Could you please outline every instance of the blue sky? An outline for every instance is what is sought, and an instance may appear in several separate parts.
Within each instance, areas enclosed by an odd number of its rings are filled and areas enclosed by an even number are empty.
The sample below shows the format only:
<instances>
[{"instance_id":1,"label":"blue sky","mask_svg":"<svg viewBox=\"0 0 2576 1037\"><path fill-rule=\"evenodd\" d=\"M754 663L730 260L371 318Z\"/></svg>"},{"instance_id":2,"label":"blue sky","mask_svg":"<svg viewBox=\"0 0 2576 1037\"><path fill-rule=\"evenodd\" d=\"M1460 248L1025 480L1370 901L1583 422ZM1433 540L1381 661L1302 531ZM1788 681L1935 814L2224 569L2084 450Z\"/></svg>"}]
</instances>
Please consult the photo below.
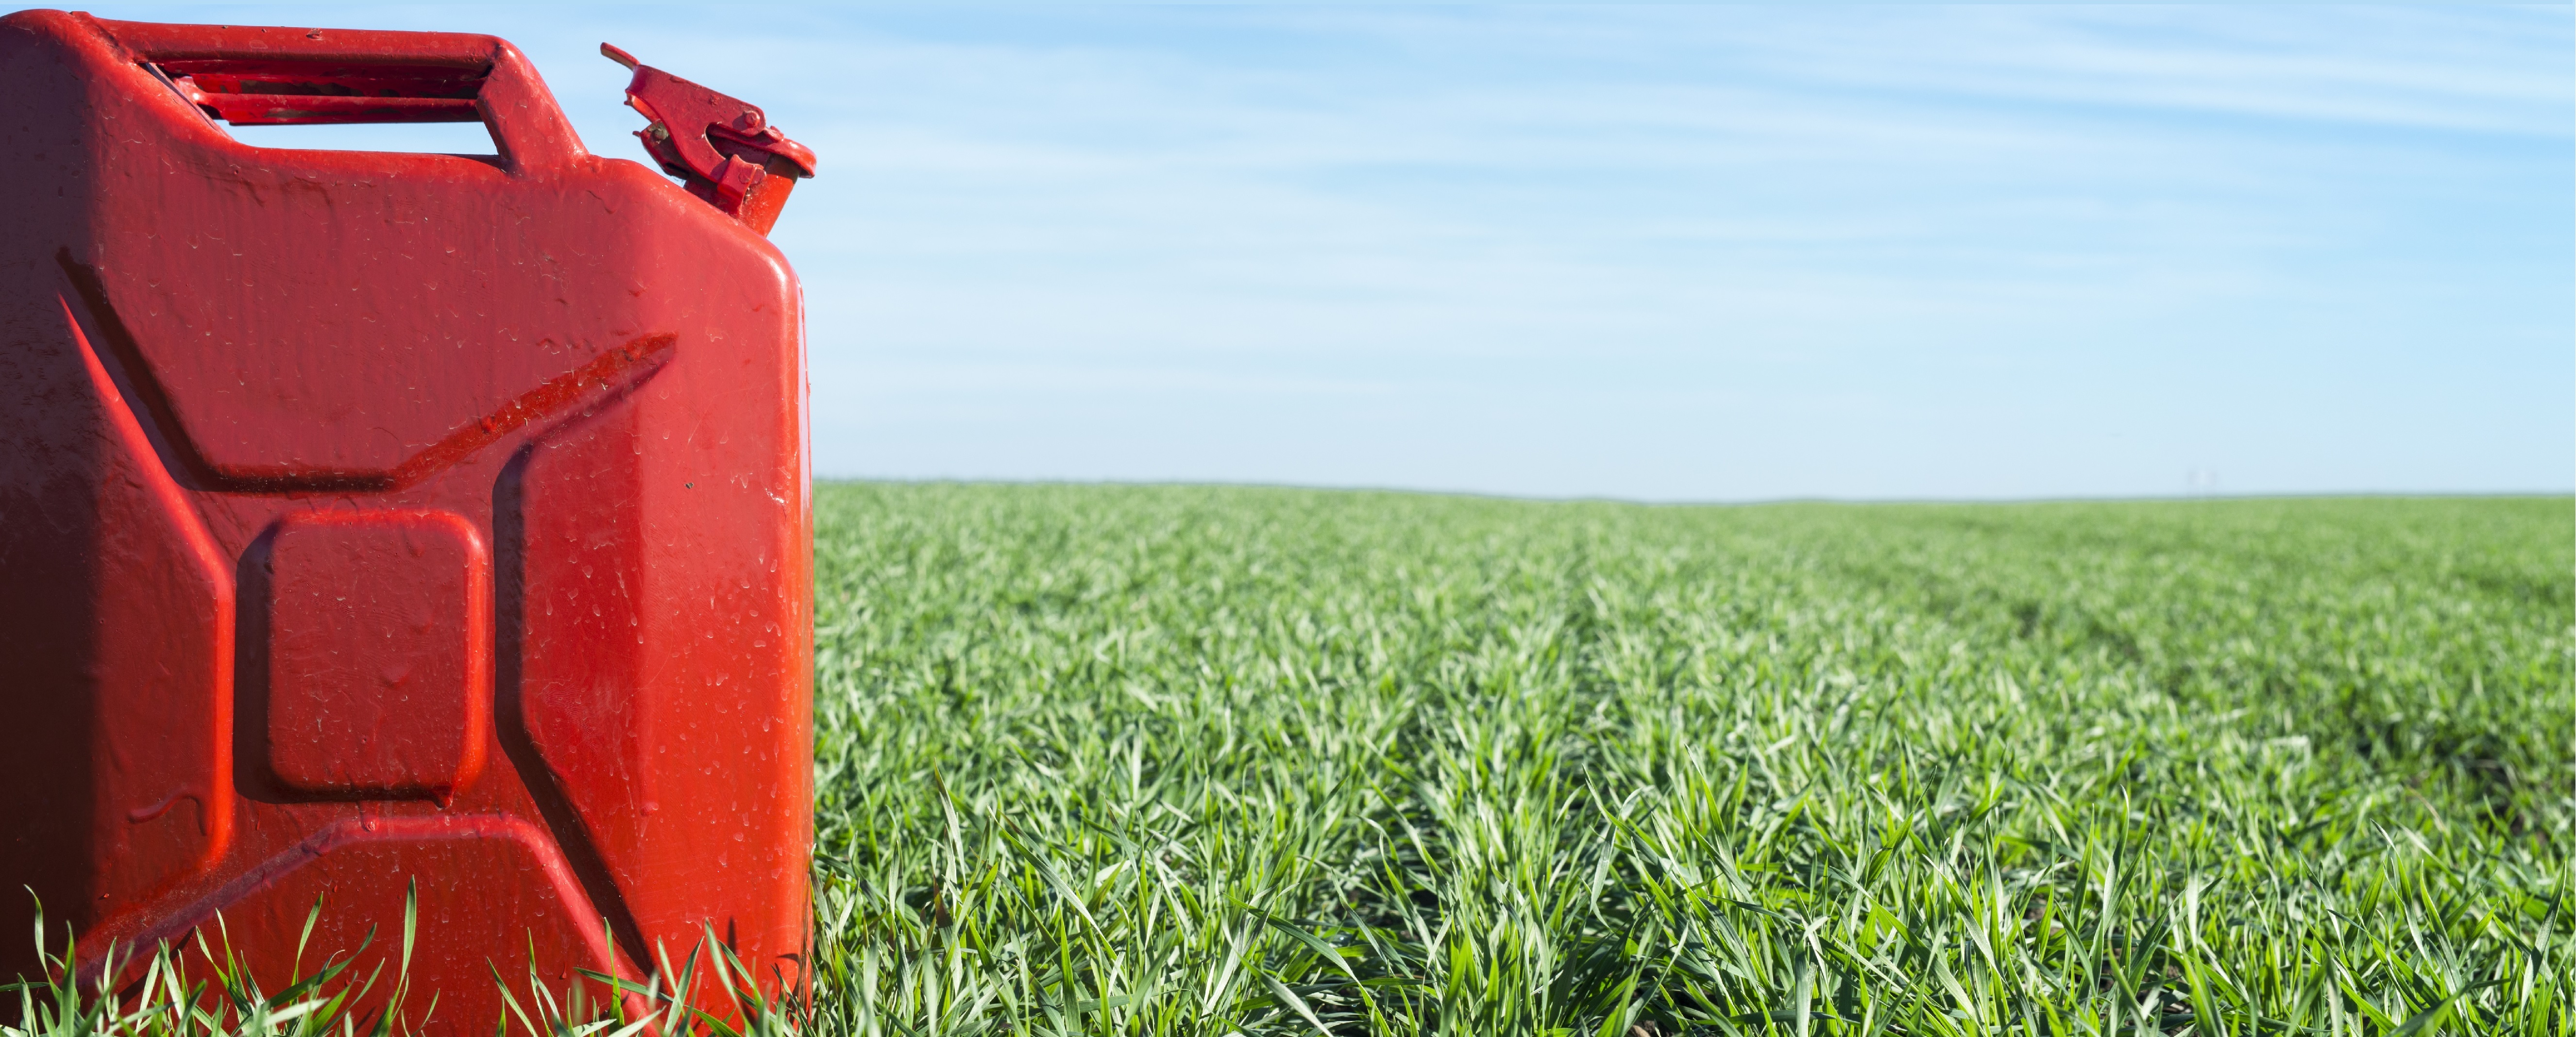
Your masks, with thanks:
<instances>
[{"instance_id":1,"label":"blue sky","mask_svg":"<svg viewBox=\"0 0 2576 1037\"><path fill-rule=\"evenodd\" d=\"M491 31L530 52L594 151L641 158L600 41L754 102L823 157L774 234L806 280L816 466L823 476L1247 481L1667 500L1990 498L2227 493L2568 491L2576 486L2576 16L2562 7L1349 7L860 8L104 6L106 18Z\"/></svg>"}]
</instances>

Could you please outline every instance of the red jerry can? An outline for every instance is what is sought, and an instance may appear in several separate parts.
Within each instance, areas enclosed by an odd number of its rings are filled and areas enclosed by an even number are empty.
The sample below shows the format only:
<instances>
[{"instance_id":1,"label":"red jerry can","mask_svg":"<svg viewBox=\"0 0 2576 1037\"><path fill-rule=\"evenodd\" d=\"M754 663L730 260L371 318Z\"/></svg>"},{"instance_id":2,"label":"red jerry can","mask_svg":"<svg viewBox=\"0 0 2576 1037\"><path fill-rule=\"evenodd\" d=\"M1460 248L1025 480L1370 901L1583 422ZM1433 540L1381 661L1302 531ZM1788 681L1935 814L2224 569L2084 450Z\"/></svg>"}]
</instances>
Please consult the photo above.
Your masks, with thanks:
<instances>
[{"instance_id":1,"label":"red jerry can","mask_svg":"<svg viewBox=\"0 0 2576 1037\"><path fill-rule=\"evenodd\" d=\"M503 1007L492 972L564 988L581 969L642 980L714 934L775 993L799 987L809 931L811 828L811 518L799 286L765 230L813 159L750 106L645 67L629 89L651 154L685 186L639 163L588 154L527 59L505 41L480 35L144 24L33 10L0 18L0 165L12 187L0 235L0 706L13 728L0 754L0 979L40 971L29 888L39 896L53 954L70 932L92 982L111 942L129 951L197 931L241 957L270 992L285 985L310 908L324 901L301 971L376 934L353 977L397 956L407 888L419 889L412 1009L438 994L434 1028L489 1030ZM437 155L259 148L235 141L223 124L481 121L497 154Z\"/></svg>"}]
</instances>

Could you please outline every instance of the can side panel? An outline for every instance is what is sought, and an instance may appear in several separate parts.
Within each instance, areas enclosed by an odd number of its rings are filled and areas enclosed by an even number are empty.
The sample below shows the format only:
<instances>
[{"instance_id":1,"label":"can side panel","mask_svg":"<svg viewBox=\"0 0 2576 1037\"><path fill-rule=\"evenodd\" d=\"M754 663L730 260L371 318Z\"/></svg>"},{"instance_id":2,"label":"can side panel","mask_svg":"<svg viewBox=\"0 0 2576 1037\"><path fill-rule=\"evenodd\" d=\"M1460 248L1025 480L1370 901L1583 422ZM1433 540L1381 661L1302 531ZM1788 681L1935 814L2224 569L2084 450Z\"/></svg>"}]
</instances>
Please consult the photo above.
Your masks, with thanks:
<instances>
[{"instance_id":1,"label":"can side panel","mask_svg":"<svg viewBox=\"0 0 2576 1037\"><path fill-rule=\"evenodd\" d=\"M297 972L296 944L306 942L301 974L312 975L317 957L354 961L349 973L380 977L369 997L353 1006L359 1017L386 1008L398 979L408 984L401 1013L415 1024L436 997L428 1033L490 1033L507 1011L493 984L495 971L526 999L532 977L558 998L579 978L574 969L617 972L609 943L596 925L588 923L580 886L542 827L517 818L469 814L459 816L345 819L327 824L244 869L218 897L179 922L202 930L217 961L190 952L189 968L200 971L233 954L263 982ZM400 971L406 898L417 889L417 937L407 972ZM475 943L458 943L449 933L476 933ZM475 875L476 882L441 881L453 875ZM210 924L219 906L223 925Z\"/></svg>"},{"instance_id":2,"label":"can side panel","mask_svg":"<svg viewBox=\"0 0 2576 1037\"><path fill-rule=\"evenodd\" d=\"M660 286L639 282L621 255L627 231L596 197L542 190L482 162L449 156L246 149L233 142L181 136L102 174L111 204L75 258L94 267L98 292L124 323L191 449L213 479L237 490L264 481L373 491L416 480L454 460L569 387L615 374L624 347L646 332L631 301ZM136 117L148 115L156 99L137 98Z\"/></svg>"},{"instance_id":3,"label":"can side panel","mask_svg":"<svg viewBox=\"0 0 2576 1037\"><path fill-rule=\"evenodd\" d=\"M525 541L523 711L531 735L570 797L637 920L641 939L683 953L711 927L765 975L773 965L796 981L805 937L811 849L810 530L802 436L801 318L791 277L778 262L753 254L719 266L699 260L727 243L676 214L649 223L652 271L687 279L704 309L686 320L668 361L625 400L533 448L522 476ZM596 737L602 713L632 717L624 741Z\"/></svg>"},{"instance_id":4,"label":"can side panel","mask_svg":"<svg viewBox=\"0 0 2576 1037\"><path fill-rule=\"evenodd\" d=\"M59 953L65 931L85 931L205 871L223 853L233 814L228 747L234 614L231 572L158 457L118 383L116 359L101 353L51 252L79 237L94 208L88 162L100 145L74 39L64 36L65 16L36 11L0 20L0 92L22 107L0 126L0 167L27 199L0 215L0 440L10 447L0 453L0 702L20 734L0 760L0 924L26 934L41 897L52 947ZM23 938L0 950L0 974L19 975L37 967L36 948Z\"/></svg>"},{"instance_id":5,"label":"can side panel","mask_svg":"<svg viewBox=\"0 0 2576 1037\"><path fill-rule=\"evenodd\" d=\"M56 44L23 14L0 20L0 95L18 100L18 117L0 121L0 173L22 188L22 201L0 209L0 441L0 587L0 704L23 735L26 751L0 754L0 890L0 930L26 934L37 908L23 887L31 887L49 910L49 926L80 919L95 894L85 863L93 793L88 746L92 734L94 697L85 656L98 609L87 563L97 525L96 472L102 463L104 422L60 310L58 278L46 278L45 246L76 234L81 203L71 184L80 147L81 92ZM0 977L16 977L37 967L36 949L23 938L0 943Z\"/></svg>"}]
</instances>

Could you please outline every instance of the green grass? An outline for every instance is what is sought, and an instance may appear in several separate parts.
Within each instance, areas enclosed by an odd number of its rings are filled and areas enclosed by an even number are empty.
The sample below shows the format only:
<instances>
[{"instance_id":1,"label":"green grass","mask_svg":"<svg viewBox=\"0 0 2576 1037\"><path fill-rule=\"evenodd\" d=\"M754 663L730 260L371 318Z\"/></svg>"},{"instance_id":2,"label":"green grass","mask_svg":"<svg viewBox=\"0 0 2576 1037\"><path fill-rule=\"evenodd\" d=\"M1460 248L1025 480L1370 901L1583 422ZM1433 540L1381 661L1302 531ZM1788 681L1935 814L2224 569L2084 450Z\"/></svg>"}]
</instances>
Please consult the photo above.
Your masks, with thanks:
<instances>
[{"instance_id":1,"label":"green grass","mask_svg":"<svg viewBox=\"0 0 2576 1037\"><path fill-rule=\"evenodd\" d=\"M1360 1034L1883 1033L2576 1033L2576 700L2570 699L2576 516L2569 500L2322 500L1948 506L1652 507L1260 489L856 485L818 496L822 980L814 1029L830 1033Z\"/></svg>"},{"instance_id":2,"label":"green grass","mask_svg":"<svg viewBox=\"0 0 2576 1037\"><path fill-rule=\"evenodd\" d=\"M2576 1034L2576 503L2564 498L1684 508L1260 488L830 485L818 493L818 973L809 1034L2357 1034ZM132 1033L334 1027L328 1011L276 1026L187 1021L174 1009L109 1027ZM78 1034L76 1006L34 1032Z\"/></svg>"}]
</instances>

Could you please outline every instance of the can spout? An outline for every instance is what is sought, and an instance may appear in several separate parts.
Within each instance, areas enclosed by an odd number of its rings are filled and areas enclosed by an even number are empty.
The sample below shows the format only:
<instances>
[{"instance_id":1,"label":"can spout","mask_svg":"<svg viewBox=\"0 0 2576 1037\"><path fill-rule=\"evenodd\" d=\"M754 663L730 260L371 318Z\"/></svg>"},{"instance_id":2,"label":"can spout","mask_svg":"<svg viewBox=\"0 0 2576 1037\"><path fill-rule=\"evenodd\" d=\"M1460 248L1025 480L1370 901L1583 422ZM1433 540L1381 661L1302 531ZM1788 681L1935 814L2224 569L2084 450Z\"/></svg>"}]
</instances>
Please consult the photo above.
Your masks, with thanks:
<instances>
[{"instance_id":1,"label":"can spout","mask_svg":"<svg viewBox=\"0 0 2576 1037\"><path fill-rule=\"evenodd\" d=\"M602 55L633 71L625 102L648 120L648 127L635 134L664 171L682 180L686 189L764 236L769 233L796 181L816 175L814 151L790 139L770 124L761 108L642 63L621 49L603 42Z\"/></svg>"}]
</instances>

